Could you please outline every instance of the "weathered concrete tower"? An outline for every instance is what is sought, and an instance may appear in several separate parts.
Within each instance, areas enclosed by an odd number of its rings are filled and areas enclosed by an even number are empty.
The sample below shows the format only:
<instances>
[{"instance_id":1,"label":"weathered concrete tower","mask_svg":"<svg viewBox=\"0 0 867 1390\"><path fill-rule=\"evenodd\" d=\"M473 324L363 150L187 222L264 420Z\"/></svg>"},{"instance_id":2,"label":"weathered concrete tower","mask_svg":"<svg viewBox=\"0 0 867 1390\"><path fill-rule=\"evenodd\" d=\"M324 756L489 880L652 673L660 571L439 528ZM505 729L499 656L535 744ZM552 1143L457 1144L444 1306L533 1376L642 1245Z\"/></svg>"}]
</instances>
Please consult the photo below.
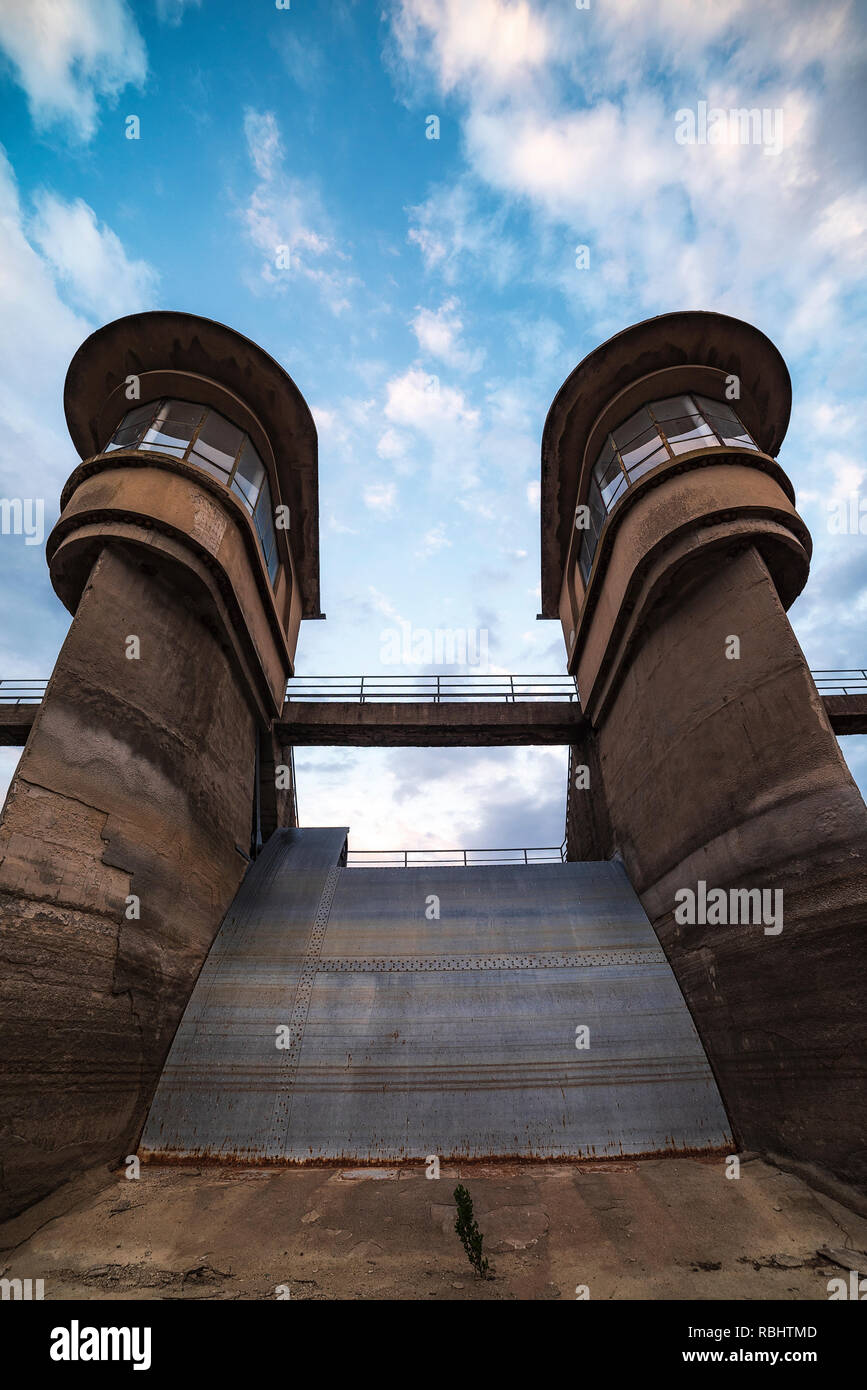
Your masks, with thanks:
<instances>
[{"instance_id":1,"label":"weathered concrete tower","mask_svg":"<svg viewBox=\"0 0 867 1390\"><path fill-rule=\"evenodd\" d=\"M621 857L678 978L737 1132L744 1145L828 1169L848 1182L867 1183L863 972L867 951L867 811L844 760L785 612L807 580L811 543L788 479L774 458L787 428L791 390L785 363L768 339L746 323L713 313L683 312L640 323L606 342L575 369L554 399L545 427L542 456L542 612L562 620L570 673L575 673L590 730L572 757L580 772L570 790L569 851L573 859ZM781 918L756 920L758 897L751 889L770 892L763 902L782 906Z\"/></svg>"},{"instance_id":2,"label":"weathered concrete tower","mask_svg":"<svg viewBox=\"0 0 867 1390\"><path fill-rule=\"evenodd\" d=\"M312 417L297 387L277 363L247 339L217 323L187 314L160 312L126 317L99 330L79 349L68 371L64 403L72 439L82 459L62 491L62 514L46 545L52 584L74 617L8 796L0 829L0 926L3 956L0 1115L1 1208L14 1211L93 1161L121 1159L133 1146L190 990L256 843L277 825L293 825L291 787L276 792L272 764L288 760L270 733L282 706L302 617L319 617L317 443Z\"/></svg>"}]
</instances>

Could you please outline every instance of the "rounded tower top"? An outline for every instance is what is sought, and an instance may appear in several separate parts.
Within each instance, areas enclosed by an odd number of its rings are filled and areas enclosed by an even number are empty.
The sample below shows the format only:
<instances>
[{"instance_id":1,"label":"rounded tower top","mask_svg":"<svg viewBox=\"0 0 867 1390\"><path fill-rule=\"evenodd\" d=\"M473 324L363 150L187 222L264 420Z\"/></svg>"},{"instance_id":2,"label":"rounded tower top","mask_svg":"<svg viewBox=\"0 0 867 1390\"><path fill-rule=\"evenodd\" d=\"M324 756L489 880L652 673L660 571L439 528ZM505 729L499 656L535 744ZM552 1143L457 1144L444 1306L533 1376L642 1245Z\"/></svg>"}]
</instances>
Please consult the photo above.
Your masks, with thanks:
<instances>
[{"instance_id":1,"label":"rounded tower top","mask_svg":"<svg viewBox=\"0 0 867 1390\"><path fill-rule=\"evenodd\" d=\"M543 432L541 482L542 616L558 617L560 594L577 504L586 489L585 478L595 461L595 447L602 431L614 427L634 411L655 398L693 389L721 397L725 378L737 378L736 412L762 452L774 457L787 429L791 404L791 382L785 362L774 344L755 326L723 314L705 311L680 311L654 317L621 331L584 358L564 382L550 407Z\"/></svg>"},{"instance_id":2,"label":"rounded tower top","mask_svg":"<svg viewBox=\"0 0 867 1390\"><path fill-rule=\"evenodd\" d=\"M64 391L64 409L72 441L83 460L101 452L132 403L172 396L214 406L265 447L262 455L273 460L276 499L290 508L294 556L304 618L320 617L318 489L318 442L314 421L306 401L291 377L272 357L251 340L219 322L185 312L152 311L122 317L99 328L79 347L68 368ZM138 377L139 395L132 399L126 392L129 377Z\"/></svg>"}]
</instances>

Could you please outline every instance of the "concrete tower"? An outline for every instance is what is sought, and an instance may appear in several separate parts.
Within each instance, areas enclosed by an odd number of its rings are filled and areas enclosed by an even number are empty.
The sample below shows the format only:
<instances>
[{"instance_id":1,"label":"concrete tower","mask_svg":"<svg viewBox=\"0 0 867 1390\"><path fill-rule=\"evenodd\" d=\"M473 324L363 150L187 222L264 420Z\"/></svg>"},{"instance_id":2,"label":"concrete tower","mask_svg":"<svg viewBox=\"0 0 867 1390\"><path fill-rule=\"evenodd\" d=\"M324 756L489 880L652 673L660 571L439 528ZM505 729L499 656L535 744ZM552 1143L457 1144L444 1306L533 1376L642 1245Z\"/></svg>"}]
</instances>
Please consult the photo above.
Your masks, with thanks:
<instances>
[{"instance_id":1,"label":"concrete tower","mask_svg":"<svg viewBox=\"0 0 867 1390\"><path fill-rule=\"evenodd\" d=\"M61 515L46 545L53 587L74 616L9 793L0 830L0 926L4 943L0 1165L6 1176L0 1206L19 1208L94 1160L117 1161L133 1148L173 1035L207 951L256 846L278 825L293 825L294 790L273 772L290 758L271 736L293 665L300 620L319 613L317 443L313 420L301 394L281 366L246 338L214 322L187 314L160 312L127 317L98 330L75 354L66 381L65 406L70 432L81 459L63 490Z\"/></svg>"},{"instance_id":2,"label":"concrete tower","mask_svg":"<svg viewBox=\"0 0 867 1390\"><path fill-rule=\"evenodd\" d=\"M833 1171L850 1182L867 1180L867 1153L862 1130L867 1069L855 1041L865 1033L863 972L867 921L867 810L843 758L786 613L807 579L811 542L790 482L775 459L788 423L792 389L784 361L765 336L746 323L714 313L683 312L636 324L599 347L574 370L554 400L545 426L542 455L542 603L544 616L561 618L570 673L575 673L589 728L574 752L567 827L571 859L621 857L676 974L711 1062L737 1135L745 1145ZM742 924L760 902L758 889L769 911L758 924ZM712 889L723 890L705 912L701 906Z\"/></svg>"}]
</instances>

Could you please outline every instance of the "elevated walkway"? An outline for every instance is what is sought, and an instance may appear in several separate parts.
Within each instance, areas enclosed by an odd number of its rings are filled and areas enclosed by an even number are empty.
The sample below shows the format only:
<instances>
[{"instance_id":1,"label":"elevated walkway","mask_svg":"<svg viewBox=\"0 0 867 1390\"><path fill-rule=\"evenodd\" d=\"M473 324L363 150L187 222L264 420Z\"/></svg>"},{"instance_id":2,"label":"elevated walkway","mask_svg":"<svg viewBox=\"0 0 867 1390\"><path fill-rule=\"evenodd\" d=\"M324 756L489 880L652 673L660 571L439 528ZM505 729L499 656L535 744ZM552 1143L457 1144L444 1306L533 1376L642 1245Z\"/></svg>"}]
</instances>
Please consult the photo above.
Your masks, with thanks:
<instances>
[{"instance_id":1,"label":"elevated walkway","mask_svg":"<svg viewBox=\"0 0 867 1390\"><path fill-rule=\"evenodd\" d=\"M371 678L359 677L292 678L275 733L290 746L372 746L376 747L570 745L576 742L585 723L575 680L570 676L448 676ZM817 670L812 672L835 734L867 734L867 669L851 670ZM37 713L47 682L0 680L0 745L24 746Z\"/></svg>"},{"instance_id":2,"label":"elevated walkway","mask_svg":"<svg viewBox=\"0 0 867 1390\"><path fill-rule=\"evenodd\" d=\"M343 867L346 829L278 830L252 866L216 938L189 1002L156 1091L139 1149L146 1159L212 1157L243 1162L340 1160L353 1162L496 1157L596 1157L710 1150L731 1144L728 1122L704 1053L675 979L621 866L603 862L392 869ZM589 1047L576 1048L576 1029L589 1029Z\"/></svg>"}]
</instances>

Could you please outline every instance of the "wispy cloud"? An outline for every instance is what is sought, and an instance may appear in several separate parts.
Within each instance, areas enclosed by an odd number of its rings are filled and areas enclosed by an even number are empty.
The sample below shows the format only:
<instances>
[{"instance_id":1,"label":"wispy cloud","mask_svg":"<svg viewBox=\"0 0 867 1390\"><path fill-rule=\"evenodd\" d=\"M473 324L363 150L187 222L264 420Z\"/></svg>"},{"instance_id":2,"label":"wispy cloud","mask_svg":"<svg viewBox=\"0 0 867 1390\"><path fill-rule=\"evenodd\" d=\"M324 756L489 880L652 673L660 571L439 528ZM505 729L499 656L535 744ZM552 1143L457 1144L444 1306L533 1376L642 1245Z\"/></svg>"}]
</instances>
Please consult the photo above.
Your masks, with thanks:
<instances>
[{"instance_id":1,"label":"wispy cloud","mask_svg":"<svg viewBox=\"0 0 867 1390\"><path fill-rule=\"evenodd\" d=\"M318 192L312 185L285 172L285 153L278 122L274 113L247 109L244 119L244 132L249 156L258 180L242 216L250 243L262 254L257 281L261 290L283 293L300 278L315 284L333 313L338 314L349 307L348 292L356 280L346 269L347 255L340 248Z\"/></svg>"},{"instance_id":2,"label":"wispy cloud","mask_svg":"<svg viewBox=\"0 0 867 1390\"><path fill-rule=\"evenodd\" d=\"M450 297L436 310L419 307L411 325L422 352L455 368L467 372L474 372L479 370L484 360L484 349L468 349L462 338L464 325L460 312L459 300L455 297Z\"/></svg>"},{"instance_id":3,"label":"wispy cloud","mask_svg":"<svg viewBox=\"0 0 867 1390\"><path fill-rule=\"evenodd\" d=\"M43 189L35 198L36 212L30 227L32 237L55 272L65 295L73 305L101 322L154 306L159 278L157 272L145 261L128 257L120 239L111 228L100 224L93 209L80 199L70 203Z\"/></svg>"},{"instance_id":4,"label":"wispy cloud","mask_svg":"<svg viewBox=\"0 0 867 1390\"><path fill-rule=\"evenodd\" d=\"M0 6L0 47L8 57L25 92L33 121L40 131L59 123L75 138L85 141L92 139L98 125L98 107L101 99L113 104L126 86L142 86L148 69L145 45L125 0L8 0Z\"/></svg>"}]
</instances>

